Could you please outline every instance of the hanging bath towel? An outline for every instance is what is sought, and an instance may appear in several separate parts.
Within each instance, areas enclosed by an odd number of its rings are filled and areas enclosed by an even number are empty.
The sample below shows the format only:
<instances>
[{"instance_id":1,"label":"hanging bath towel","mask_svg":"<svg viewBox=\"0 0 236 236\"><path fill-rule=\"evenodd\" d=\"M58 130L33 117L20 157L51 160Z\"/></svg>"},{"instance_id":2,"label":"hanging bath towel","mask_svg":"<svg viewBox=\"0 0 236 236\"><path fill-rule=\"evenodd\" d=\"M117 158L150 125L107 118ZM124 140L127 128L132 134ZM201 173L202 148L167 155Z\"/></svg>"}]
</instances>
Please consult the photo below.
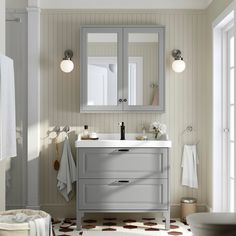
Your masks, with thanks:
<instances>
[{"instance_id":1,"label":"hanging bath towel","mask_svg":"<svg viewBox=\"0 0 236 236\"><path fill-rule=\"evenodd\" d=\"M10 58L0 54L0 160L8 158L17 156L16 149L16 132L15 109L15 90L14 73L13 60Z\"/></svg>"},{"instance_id":2,"label":"hanging bath towel","mask_svg":"<svg viewBox=\"0 0 236 236\"><path fill-rule=\"evenodd\" d=\"M184 185L193 188L198 188L197 168L198 160L197 152L197 148L196 145L184 145L182 160L182 166L181 164L182 170L182 185Z\"/></svg>"},{"instance_id":3,"label":"hanging bath towel","mask_svg":"<svg viewBox=\"0 0 236 236\"><path fill-rule=\"evenodd\" d=\"M57 177L58 182L57 187L61 194L62 194L66 201L68 201L70 200L72 196L73 184L76 180L76 168L74 160L72 155L71 150L70 144L68 138L66 138L64 142L62 155L61 159L60 168Z\"/></svg>"}]
</instances>

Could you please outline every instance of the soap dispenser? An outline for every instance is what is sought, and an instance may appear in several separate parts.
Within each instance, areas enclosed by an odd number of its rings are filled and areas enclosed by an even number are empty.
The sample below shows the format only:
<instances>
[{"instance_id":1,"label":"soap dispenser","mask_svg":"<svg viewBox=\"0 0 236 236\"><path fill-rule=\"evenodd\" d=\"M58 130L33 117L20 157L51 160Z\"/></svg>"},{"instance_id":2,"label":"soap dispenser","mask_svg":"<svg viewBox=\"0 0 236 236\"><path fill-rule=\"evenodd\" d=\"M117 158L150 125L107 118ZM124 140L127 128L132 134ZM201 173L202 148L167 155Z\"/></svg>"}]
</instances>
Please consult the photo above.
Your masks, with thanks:
<instances>
[{"instance_id":1,"label":"soap dispenser","mask_svg":"<svg viewBox=\"0 0 236 236\"><path fill-rule=\"evenodd\" d=\"M89 137L88 125L84 125L84 129L82 135L83 140L84 139L88 139Z\"/></svg>"}]
</instances>

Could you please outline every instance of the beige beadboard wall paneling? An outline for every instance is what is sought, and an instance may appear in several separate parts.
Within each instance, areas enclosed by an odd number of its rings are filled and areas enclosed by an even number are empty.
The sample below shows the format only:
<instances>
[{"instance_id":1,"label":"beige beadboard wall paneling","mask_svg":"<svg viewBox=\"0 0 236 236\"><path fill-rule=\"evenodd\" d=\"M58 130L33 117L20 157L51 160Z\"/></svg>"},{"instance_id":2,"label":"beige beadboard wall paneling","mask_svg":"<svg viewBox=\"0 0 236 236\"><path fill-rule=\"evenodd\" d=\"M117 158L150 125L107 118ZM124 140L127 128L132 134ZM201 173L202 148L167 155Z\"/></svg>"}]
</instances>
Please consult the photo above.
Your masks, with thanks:
<instances>
[{"instance_id":1,"label":"beige beadboard wall paneling","mask_svg":"<svg viewBox=\"0 0 236 236\"><path fill-rule=\"evenodd\" d=\"M75 158L74 142L78 133L82 131L83 125L88 124L90 131L114 133L119 131L118 122L124 121L126 126L126 132L140 132L143 122L148 127L151 122L158 120L167 125L169 137L173 142L173 146L171 150L171 204L179 209L180 198L184 196L196 197L202 209L207 202L207 172L206 137L205 133L206 127L206 91L205 87L206 75L206 18L205 11L197 10L124 10L120 11L116 10L42 10L41 21L41 147L40 167L41 181L41 207L61 216L75 215L75 198L67 204L56 189L57 182L56 178L57 174L52 165L55 158L55 143L46 133L57 125L63 127L68 124L71 128L70 139L73 153ZM154 113L113 113L83 114L79 113L79 61L79 27L86 24L137 24L141 25L158 24L166 26L166 112L162 114ZM181 186L181 159L183 144L195 143L199 140L198 149L200 162L198 166L199 178L199 189L195 190ZM176 48L180 49L187 64L185 72L180 74L174 73L171 69L172 58L171 51ZM66 49L72 49L74 53L73 60L76 67L71 74L65 74L60 71L59 65ZM192 125L194 130L192 133L186 133L182 137L181 134L188 125ZM64 137L62 133L59 138L61 154ZM56 210L60 208L65 210Z\"/></svg>"}]
</instances>

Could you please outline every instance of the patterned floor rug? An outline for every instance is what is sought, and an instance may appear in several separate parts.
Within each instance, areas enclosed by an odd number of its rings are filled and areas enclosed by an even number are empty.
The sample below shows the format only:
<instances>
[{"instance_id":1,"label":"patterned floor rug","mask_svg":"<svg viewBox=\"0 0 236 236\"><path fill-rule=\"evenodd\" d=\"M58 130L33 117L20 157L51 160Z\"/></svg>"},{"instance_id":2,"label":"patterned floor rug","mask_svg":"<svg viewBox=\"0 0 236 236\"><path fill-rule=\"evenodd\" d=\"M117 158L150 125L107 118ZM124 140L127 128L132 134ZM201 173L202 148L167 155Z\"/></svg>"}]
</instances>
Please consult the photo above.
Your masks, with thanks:
<instances>
[{"instance_id":1,"label":"patterned floor rug","mask_svg":"<svg viewBox=\"0 0 236 236\"><path fill-rule=\"evenodd\" d=\"M92 219L84 219L81 232L76 230L76 220L72 218L67 218L62 220L54 219L53 224L54 231L56 236L80 236L78 235L87 236L121 236L146 236L153 235L158 236L179 235L188 236L192 236L192 234L189 226L175 219L171 219L171 226L169 231L164 230L164 223L162 219L149 218L135 219L124 219L114 218Z\"/></svg>"}]
</instances>

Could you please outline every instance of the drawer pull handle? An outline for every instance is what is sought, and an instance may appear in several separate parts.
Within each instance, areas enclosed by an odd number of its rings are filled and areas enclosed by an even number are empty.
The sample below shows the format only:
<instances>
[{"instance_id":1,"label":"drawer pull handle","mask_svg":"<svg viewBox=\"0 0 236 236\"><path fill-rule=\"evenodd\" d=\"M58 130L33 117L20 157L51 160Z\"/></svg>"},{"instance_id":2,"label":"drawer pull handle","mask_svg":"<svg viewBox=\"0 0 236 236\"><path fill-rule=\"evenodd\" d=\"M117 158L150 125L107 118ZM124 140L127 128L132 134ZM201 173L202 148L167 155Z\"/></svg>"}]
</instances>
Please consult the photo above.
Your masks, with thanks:
<instances>
[{"instance_id":1,"label":"drawer pull handle","mask_svg":"<svg viewBox=\"0 0 236 236\"><path fill-rule=\"evenodd\" d=\"M117 183L125 184L126 183L130 183L130 181L128 180L118 180Z\"/></svg>"},{"instance_id":2,"label":"drawer pull handle","mask_svg":"<svg viewBox=\"0 0 236 236\"><path fill-rule=\"evenodd\" d=\"M128 152L130 150L128 149L118 149L118 152Z\"/></svg>"}]
</instances>

